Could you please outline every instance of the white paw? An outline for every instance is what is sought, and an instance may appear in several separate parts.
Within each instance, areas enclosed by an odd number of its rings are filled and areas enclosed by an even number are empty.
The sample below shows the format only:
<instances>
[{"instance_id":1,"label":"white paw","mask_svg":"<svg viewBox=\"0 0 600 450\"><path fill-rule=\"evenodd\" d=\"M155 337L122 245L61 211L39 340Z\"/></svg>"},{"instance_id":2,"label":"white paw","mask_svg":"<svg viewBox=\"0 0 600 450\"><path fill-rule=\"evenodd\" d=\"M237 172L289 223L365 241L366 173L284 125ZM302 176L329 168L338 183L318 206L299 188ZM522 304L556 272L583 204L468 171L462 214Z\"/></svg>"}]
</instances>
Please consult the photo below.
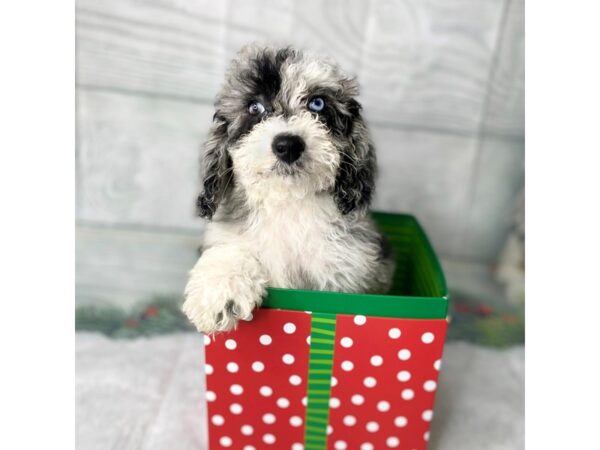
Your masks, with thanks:
<instances>
[{"instance_id":1,"label":"white paw","mask_svg":"<svg viewBox=\"0 0 600 450\"><path fill-rule=\"evenodd\" d=\"M228 271L209 269L205 267L196 267L191 273L185 292L185 300L182 310L199 331L208 334L221 331L228 331L236 327L238 320L251 320L252 312L260 303L265 292L265 283L261 277L256 278L253 273L249 273L232 268Z\"/></svg>"}]
</instances>

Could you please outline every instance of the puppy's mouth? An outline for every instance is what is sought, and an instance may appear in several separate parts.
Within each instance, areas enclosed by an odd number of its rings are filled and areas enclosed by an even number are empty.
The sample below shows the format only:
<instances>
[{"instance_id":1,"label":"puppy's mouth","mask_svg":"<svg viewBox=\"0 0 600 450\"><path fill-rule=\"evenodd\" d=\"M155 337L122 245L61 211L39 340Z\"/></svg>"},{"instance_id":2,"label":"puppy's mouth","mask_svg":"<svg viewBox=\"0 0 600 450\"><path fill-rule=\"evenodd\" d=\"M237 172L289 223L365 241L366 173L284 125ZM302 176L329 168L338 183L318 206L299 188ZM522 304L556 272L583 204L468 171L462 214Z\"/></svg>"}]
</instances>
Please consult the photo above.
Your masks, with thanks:
<instances>
[{"instance_id":1,"label":"puppy's mouth","mask_svg":"<svg viewBox=\"0 0 600 450\"><path fill-rule=\"evenodd\" d=\"M272 171L275 175L284 177L297 176L305 172L305 166L304 162L302 158L291 163L283 162L279 160L276 161L272 168Z\"/></svg>"}]
</instances>

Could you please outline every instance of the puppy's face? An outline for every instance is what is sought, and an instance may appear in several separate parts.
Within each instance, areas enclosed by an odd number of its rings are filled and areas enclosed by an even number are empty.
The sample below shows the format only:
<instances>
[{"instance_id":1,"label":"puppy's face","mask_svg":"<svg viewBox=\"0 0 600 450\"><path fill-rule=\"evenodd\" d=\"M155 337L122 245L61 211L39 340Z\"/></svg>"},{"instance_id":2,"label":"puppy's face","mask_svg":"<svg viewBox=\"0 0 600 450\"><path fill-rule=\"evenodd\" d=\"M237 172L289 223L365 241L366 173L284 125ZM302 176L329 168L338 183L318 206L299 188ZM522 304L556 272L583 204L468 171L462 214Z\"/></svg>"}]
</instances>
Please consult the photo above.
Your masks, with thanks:
<instances>
[{"instance_id":1,"label":"puppy's face","mask_svg":"<svg viewBox=\"0 0 600 450\"><path fill-rule=\"evenodd\" d=\"M305 55L289 48L283 49L249 47L242 50L230 68L224 87L217 97L213 128L205 149L203 191L198 201L199 214L211 218L220 200L226 198L228 191L236 186L244 192L248 200L254 202L271 195L303 197L317 193L331 193L342 215L355 210L364 210L369 204L373 188L375 158L366 127L360 115L360 106L354 97L359 93L356 82L342 73L336 65L328 61Z\"/></svg>"}]
</instances>

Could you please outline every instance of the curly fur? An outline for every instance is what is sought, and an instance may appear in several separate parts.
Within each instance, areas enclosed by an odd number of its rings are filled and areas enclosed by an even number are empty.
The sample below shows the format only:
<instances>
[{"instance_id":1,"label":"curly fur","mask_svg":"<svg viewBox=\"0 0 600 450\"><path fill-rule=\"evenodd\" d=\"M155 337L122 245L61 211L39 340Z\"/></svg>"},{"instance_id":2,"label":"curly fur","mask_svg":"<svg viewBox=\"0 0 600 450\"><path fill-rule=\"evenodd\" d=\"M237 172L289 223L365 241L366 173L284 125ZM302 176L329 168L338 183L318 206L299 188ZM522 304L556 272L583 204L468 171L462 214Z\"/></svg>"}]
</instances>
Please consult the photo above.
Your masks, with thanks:
<instances>
[{"instance_id":1,"label":"curly fur","mask_svg":"<svg viewBox=\"0 0 600 450\"><path fill-rule=\"evenodd\" d=\"M210 219L204 239L204 252L190 273L183 310L200 331L208 333L233 329L239 320L249 320L255 307L259 306L267 286L347 292L382 292L388 290L393 270L393 260L384 241L366 213L373 194L376 165L375 152L357 100L358 86L355 80L345 75L335 63L289 48L279 49L250 46L241 50L229 69L224 86L216 98L214 122L204 148L201 193L197 202L199 216ZM297 135L305 144L305 149L298 160L291 164L280 161L271 149L272 141L280 135ZM318 113L309 111L307 104L315 95L325 99L325 108ZM258 100L266 109L261 115L249 115L248 104Z\"/></svg>"}]
</instances>

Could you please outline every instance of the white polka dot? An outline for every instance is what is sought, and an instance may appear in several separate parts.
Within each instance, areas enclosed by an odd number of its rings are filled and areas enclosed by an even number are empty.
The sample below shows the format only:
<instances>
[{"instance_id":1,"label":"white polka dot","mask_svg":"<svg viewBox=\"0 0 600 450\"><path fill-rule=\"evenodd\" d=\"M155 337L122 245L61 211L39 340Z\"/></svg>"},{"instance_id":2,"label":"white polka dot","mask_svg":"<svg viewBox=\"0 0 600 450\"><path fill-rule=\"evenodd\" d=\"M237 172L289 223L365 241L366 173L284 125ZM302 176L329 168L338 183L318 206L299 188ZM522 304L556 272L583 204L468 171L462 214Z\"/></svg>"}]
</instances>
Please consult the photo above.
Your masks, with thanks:
<instances>
[{"instance_id":1,"label":"white polka dot","mask_svg":"<svg viewBox=\"0 0 600 450\"><path fill-rule=\"evenodd\" d=\"M424 433L423 438L425 441L429 441L429 431L428 431Z\"/></svg>"},{"instance_id":2,"label":"white polka dot","mask_svg":"<svg viewBox=\"0 0 600 450\"><path fill-rule=\"evenodd\" d=\"M235 395L240 395L243 393L243 389L241 385L235 384L234 384L230 386L230 392Z\"/></svg>"},{"instance_id":3,"label":"white polka dot","mask_svg":"<svg viewBox=\"0 0 600 450\"><path fill-rule=\"evenodd\" d=\"M347 449L347 445L345 441L339 440L335 442L334 445L335 450L345 450Z\"/></svg>"},{"instance_id":4,"label":"white polka dot","mask_svg":"<svg viewBox=\"0 0 600 450\"><path fill-rule=\"evenodd\" d=\"M428 422L432 420L433 415L433 411L431 410L425 410L422 414L422 418L423 420Z\"/></svg>"},{"instance_id":5,"label":"white polka dot","mask_svg":"<svg viewBox=\"0 0 600 450\"><path fill-rule=\"evenodd\" d=\"M433 342L435 338L434 334L430 332L427 332L423 334L421 338L422 342L426 344L429 344Z\"/></svg>"},{"instance_id":6,"label":"white polka dot","mask_svg":"<svg viewBox=\"0 0 600 450\"><path fill-rule=\"evenodd\" d=\"M210 345L211 341L210 337L208 335L204 335L203 337L204 345L206 346Z\"/></svg>"},{"instance_id":7,"label":"white polka dot","mask_svg":"<svg viewBox=\"0 0 600 450\"><path fill-rule=\"evenodd\" d=\"M237 346L237 345L236 341L232 339L228 339L225 343L225 347L230 350L234 350Z\"/></svg>"},{"instance_id":8,"label":"white polka dot","mask_svg":"<svg viewBox=\"0 0 600 450\"><path fill-rule=\"evenodd\" d=\"M259 342L263 345L270 345L272 341L272 338L268 335L264 334L259 337Z\"/></svg>"},{"instance_id":9,"label":"white polka dot","mask_svg":"<svg viewBox=\"0 0 600 450\"><path fill-rule=\"evenodd\" d=\"M327 435L331 435L333 432L333 427L331 425L327 425L326 431L327 433Z\"/></svg>"},{"instance_id":10,"label":"white polka dot","mask_svg":"<svg viewBox=\"0 0 600 450\"><path fill-rule=\"evenodd\" d=\"M407 418L403 416L399 416L395 418L394 421L395 426L399 427L401 428L406 426L408 422Z\"/></svg>"},{"instance_id":11,"label":"white polka dot","mask_svg":"<svg viewBox=\"0 0 600 450\"><path fill-rule=\"evenodd\" d=\"M252 370L256 372L261 372L263 371L265 367L264 363L263 363L259 361L256 361L252 363Z\"/></svg>"},{"instance_id":12,"label":"white polka dot","mask_svg":"<svg viewBox=\"0 0 600 450\"><path fill-rule=\"evenodd\" d=\"M285 408L289 407L290 403L288 399L283 397L282 397L277 400L277 406L281 408Z\"/></svg>"},{"instance_id":13,"label":"white polka dot","mask_svg":"<svg viewBox=\"0 0 600 450\"><path fill-rule=\"evenodd\" d=\"M247 445L243 447L243 450L255 450L257 449L253 446L251 445Z\"/></svg>"},{"instance_id":14,"label":"white polka dot","mask_svg":"<svg viewBox=\"0 0 600 450\"><path fill-rule=\"evenodd\" d=\"M223 425L225 421L224 420L223 416L219 415L214 415L213 417L212 415L211 421L214 425L219 426Z\"/></svg>"},{"instance_id":15,"label":"white polka dot","mask_svg":"<svg viewBox=\"0 0 600 450\"><path fill-rule=\"evenodd\" d=\"M363 315L356 315L354 318L354 322L355 324L360 326L365 324L366 322L366 317Z\"/></svg>"},{"instance_id":16,"label":"white polka dot","mask_svg":"<svg viewBox=\"0 0 600 450\"><path fill-rule=\"evenodd\" d=\"M221 437L219 443L220 441L221 446L225 447L229 447L231 446L233 442L231 438L226 436L222 436L224 437Z\"/></svg>"},{"instance_id":17,"label":"white polka dot","mask_svg":"<svg viewBox=\"0 0 600 450\"><path fill-rule=\"evenodd\" d=\"M405 370L398 372L397 377L398 380L402 382L406 382L410 380L411 376L411 373Z\"/></svg>"},{"instance_id":18,"label":"white polka dot","mask_svg":"<svg viewBox=\"0 0 600 450\"><path fill-rule=\"evenodd\" d=\"M366 430L373 433L378 431L379 429L379 425L377 422L371 421L366 424Z\"/></svg>"},{"instance_id":19,"label":"white polka dot","mask_svg":"<svg viewBox=\"0 0 600 450\"><path fill-rule=\"evenodd\" d=\"M401 360L405 361L411 358L411 354L410 350L406 349L403 349L398 352L398 358Z\"/></svg>"},{"instance_id":20,"label":"white polka dot","mask_svg":"<svg viewBox=\"0 0 600 450\"><path fill-rule=\"evenodd\" d=\"M301 403L304 405L302 406L307 406L307 398L306 396L302 398Z\"/></svg>"},{"instance_id":21,"label":"white polka dot","mask_svg":"<svg viewBox=\"0 0 600 450\"><path fill-rule=\"evenodd\" d=\"M430 392L435 391L437 387L437 383L436 382L432 380L429 380L424 383L423 387L426 391Z\"/></svg>"},{"instance_id":22,"label":"white polka dot","mask_svg":"<svg viewBox=\"0 0 600 450\"><path fill-rule=\"evenodd\" d=\"M212 402L215 400L216 400L216 394L212 391L207 391L206 395L207 401Z\"/></svg>"},{"instance_id":23,"label":"white polka dot","mask_svg":"<svg viewBox=\"0 0 600 450\"><path fill-rule=\"evenodd\" d=\"M373 377L366 377L363 382L363 383L366 387L370 388L374 387L377 383L376 379Z\"/></svg>"},{"instance_id":24,"label":"white polka dot","mask_svg":"<svg viewBox=\"0 0 600 450\"><path fill-rule=\"evenodd\" d=\"M359 394L356 394L351 397L351 402L355 405L361 405L363 404L365 400L363 396Z\"/></svg>"},{"instance_id":25,"label":"white polka dot","mask_svg":"<svg viewBox=\"0 0 600 450\"><path fill-rule=\"evenodd\" d=\"M296 375L293 375L289 377L289 381L291 385L297 386L301 384L302 380L300 376Z\"/></svg>"},{"instance_id":26,"label":"white polka dot","mask_svg":"<svg viewBox=\"0 0 600 450\"><path fill-rule=\"evenodd\" d=\"M410 400L414 398L414 391L411 389L404 389L401 394L402 398L405 400Z\"/></svg>"},{"instance_id":27,"label":"white polka dot","mask_svg":"<svg viewBox=\"0 0 600 450\"><path fill-rule=\"evenodd\" d=\"M242 413L243 411L243 409L241 405L237 403L234 403L230 405L230 409L231 413L238 415Z\"/></svg>"},{"instance_id":28,"label":"white polka dot","mask_svg":"<svg viewBox=\"0 0 600 450\"><path fill-rule=\"evenodd\" d=\"M391 448L397 448L400 442L398 438L396 437L388 437L386 441L387 446Z\"/></svg>"},{"instance_id":29,"label":"white polka dot","mask_svg":"<svg viewBox=\"0 0 600 450\"><path fill-rule=\"evenodd\" d=\"M393 339L397 339L401 336L401 332L400 329L396 328L391 328L388 333L388 336Z\"/></svg>"},{"instance_id":30,"label":"white polka dot","mask_svg":"<svg viewBox=\"0 0 600 450\"><path fill-rule=\"evenodd\" d=\"M311 343L311 339L310 334L308 337L307 335L306 341L309 346Z\"/></svg>"},{"instance_id":31,"label":"white polka dot","mask_svg":"<svg viewBox=\"0 0 600 450\"><path fill-rule=\"evenodd\" d=\"M248 425L243 425L241 428L241 432L242 434L247 436L252 435L254 430L252 426Z\"/></svg>"},{"instance_id":32,"label":"white polka dot","mask_svg":"<svg viewBox=\"0 0 600 450\"><path fill-rule=\"evenodd\" d=\"M304 450L304 445L300 443L296 443L292 444L291 450Z\"/></svg>"},{"instance_id":33,"label":"white polka dot","mask_svg":"<svg viewBox=\"0 0 600 450\"><path fill-rule=\"evenodd\" d=\"M341 368L345 371L350 371L352 370L354 366L352 362L350 361L343 361L341 364Z\"/></svg>"},{"instance_id":34,"label":"white polka dot","mask_svg":"<svg viewBox=\"0 0 600 450\"><path fill-rule=\"evenodd\" d=\"M262 396L267 397L271 396L273 392L271 388L268 386L262 386L259 391Z\"/></svg>"},{"instance_id":35,"label":"white polka dot","mask_svg":"<svg viewBox=\"0 0 600 450\"><path fill-rule=\"evenodd\" d=\"M349 337L343 337L340 342L343 348L350 348L353 344L353 340Z\"/></svg>"},{"instance_id":36,"label":"white polka dot","mask_svg":"<svg viewBox=\"0 0 600 450\"><path fill-rule=\"evenodd\" d=\"M351 415L348 415L344 417L343 420L344 425L349 426L353 426L355 425L357 421L355 417Z\"/></svg>"},{"instance_id":37,"label":"white polka dot","mask_svg":"<svg viewBox=\"0 0 600 450\"><path fill-rule=\"evenodd\" d=\"M341 403L339 399L334 397L330 399L329 404L331 408L337 408L339 407Z\"/></svg>"},{"instance_id":38,"label":"white polka dot","mask_svg":"<svg viewBox=\"0 0 600 450\"><path fill-rule=\"evenodd\" d=\"M331 386L333 387L337 385L338 383L338 381L336 377L332 376L331 381Z\"/></svg>"},{"instance_id":39,"label":"white polka dot","mask_svg":"<svg viewBox=\"0 0 600 450\"><path fill-rule=\"evenodd\" d=\"M434 362L434 368L438 371L440 370L441 366L441 359L439 359Z\"/></svg>"},{"instance_id":40,"label":"white polka dot","mask_svg":"<svg viewBox=\"0 0 600 450\"><path fill-rule=\"evenodd\" d=\"M275 443L276 439L274 435L269 433L263 435L263 442L265 442L267 444L271 444Z\"/></svg>"},{"instance_id":41,"label":"white polka dot","mask_svg":"<svg viewBox=\"0 0 600 450\"><path fill-rule=\"evenodd\" d=\"M375 355L371 357L370 361L371 365L376 366L376 367L381 366L383 362L383 358L379 355Z\"/></svg>"},{"instance_id":42,"label":"white polka dot","mask_svg":"<svg viewBox=\"0 0 600 450\"><path fill-rule=\"evenodd\" d=\"M300 416L292 416L289 421L290 425L297 427L301 426L303 422Z\"/></svg>"},{"instance_id":43,"label":"white polka dot","mask_svg":"<svg viewBox=\"0 0 600 450\"><path fill-rule=\"evenodd\" d=\"M286 364L290 365L294 363L295 359L293 355L289 354L284 354L282 358L283 362Z\"/></svg>"},{"instance_id":44,"label":"white polka dot","mask_svg":"<svg viewBox=\"0 0 600 450\"><path fill-rule=\"evenodd\" d=\"M374 450L374 448L373 444L369 443L370 442L366 442L361 444L360 450Z\"/></svg>"},{"instance_id":45,"label":"white polka dot","mask_svg":"<svg viewBox=\"0 0 600 450\"><path fill-rule=\"evenodd\" d=\"M226 367L227 367L227 371L231 373L235 373L238 372L239 368L239 366L234 362L229 362Z\"/></svg>"},{"instance_id":46,"label":"white polka dot","mask_svg":"<svg viewBox=\"0 0 600 450\"><path fill-rule=\"evenodd\" d=\"M206 364L205 367L205 371L207 375L209 375L213 374L214 370L212 365L210 364Z\"/></svg>"},{"instance_id":47,"label":"white polka dot","mask_svg":"<svg viewBox=\"0 0 600 450\"><path fill-rule=\"evenodd\" d=\"M293 334L296 330L296 325L290 322L289 322L285 324L283 328L284 332L288 334Z\"/></svg>"},{"instance_id":48,"label":"white polka dot","mask_svg":"<svg viewBox=\"0 0 600 450\"><path fill-rule=\"evenodd\" d=\"M378 411L383 412L385 412L389 410L390 408L390 403L386 401L381 401L377 403L377 407Z\"/></svg>"},{"instance_id":49,"label":"white polka dot","mask_svg":"<svg viewBox=\"0 0 600 450\"><path fill-rule=\"evenodd\" d=\"M265 424L271 424L275 423L276 419L276 418L273 414L269 413L263 415L262 419Z\"/></svg>"}]
</instances>

